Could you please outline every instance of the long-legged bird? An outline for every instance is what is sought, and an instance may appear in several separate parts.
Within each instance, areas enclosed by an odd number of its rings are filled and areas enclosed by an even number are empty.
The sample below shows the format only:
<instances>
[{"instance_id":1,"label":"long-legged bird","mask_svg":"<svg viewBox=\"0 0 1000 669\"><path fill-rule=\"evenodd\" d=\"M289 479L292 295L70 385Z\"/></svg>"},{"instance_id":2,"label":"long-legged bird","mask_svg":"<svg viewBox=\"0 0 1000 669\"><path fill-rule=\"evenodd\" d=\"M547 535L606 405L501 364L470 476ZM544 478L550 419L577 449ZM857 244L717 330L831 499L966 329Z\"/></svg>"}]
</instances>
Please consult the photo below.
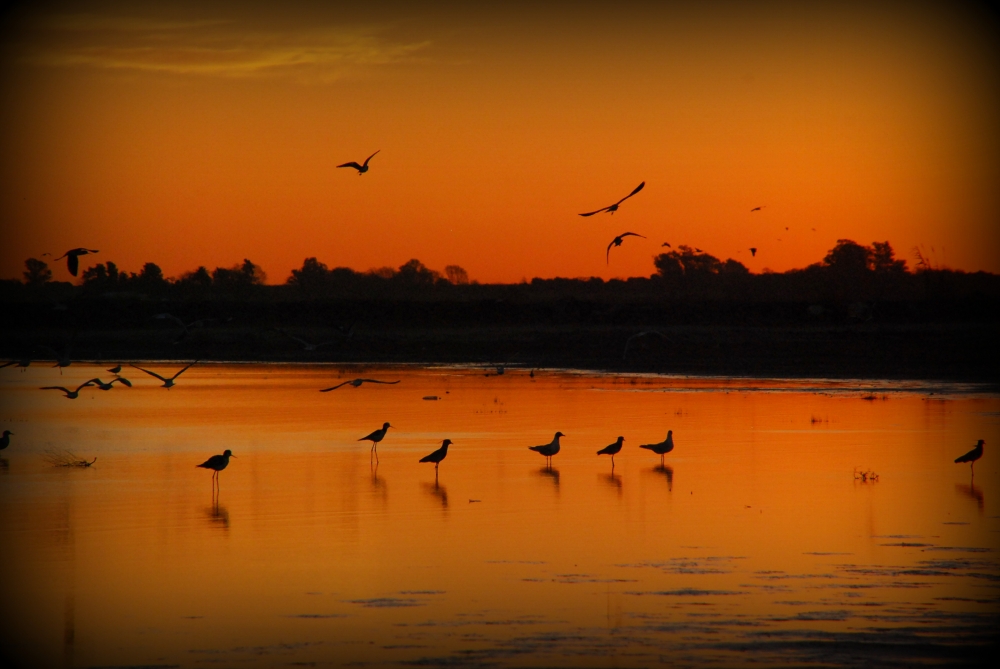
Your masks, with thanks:
<instances>
[{"instance_id":1,"label":"long-legged bird","mask_svg":"<svg viewBox=\"0 0 1000 669\"><path fill-rule=\"evenodd\" d=\"M607 454L611 456L612 468L612 472L614 469L614 456L621 451L624 439L624 436L619 436L616 442L609 445L597 451L597 455Z\"/></svg>"},{"instance_id":2,"label":"long-legged bird","mask_svg":"<svg viewBox=\"0 0 1000 669\"><path fill-rule=\"evenodd\" d=\"M360 441L368 440L373 442L371 452L374 456L377 464L378 461L377 448L377 443L381 442L386 435L387 431L391 426L389 422L385 422L382 427L363 437L357 440Z\"/></svg>"},{"instance_id":3,"label":"long-legged bird","mask_svg":"<svg viewBox=\"0 0 1000 669\"><path fill-rule=\"evenodd\" d=\"M650 450L661 456L661 466L664 461L664 455L672 451L674 447L674 443L672 437L672 430L668 430L667 438L662 442L651 444L646 444L640 445L640 448Z\"/></svg>"},{"instance_id":4,"label":"long-legged bird","mask_svg":"<svg viewBox=\"0 0 1000 669\"><path fill-rule=\"evenodd\" d=\"M615 237L609 245L608 244L606 255L606 263L609 264L609 257L610 251L612 247L621 246L622 243L625 237L630 236L635 236L645 238L643 235L637 233L631 232L625 232Z\"/></svg>"},{"instance_id":5,"label":"long-legged bird","mask_svg":"<svg viewBox=\"0 0 1000 669\"><path fill-rule=\"evenodd\" d=\"M58 258L54 258L54 262L60 260L63 258L67 258L67 267L70 273L74 276L78 275L79 262L78 257L82 255L99 252L99 250L94 250L83 248L79 248L71 249Z\"/></svg>"},{"instance_id":6,"label":"long-legged bird","mask_svg":"<svg viewBox=\"0 0 1000 669\"><path fill-rule=\"evenodd\" d=\"M214 455L204 462L195 466L202 468L213 470L213 493L218 483L218 477L220 472L228 466L230 457L237 457L232 454L231 450L227 449L220 455Z\"/></svg>"},{"instance_id":7,"label":"long-legged bird","mask_svg":"<svg viewBox=\"0 0 1000 669\"><path fill-rule=\"evenodd\" d=\"M357 162L350 162L342 164L337 166L339 168L349 167L353 168L357 170L359 176L365 174L369 169L368 164L372 157L377 154L381 150L377 150L377 151L369 156L364 162L365 163L359 165Z\"/></svg>"},{"instance_id":8,"label":"long-legged bird","mask_svg":"<svg viewBox=\"0 0 1000 669\"><path fill-rule=\"evenodd\" d=\"M560 451L560 438L566 435L557 431L554 436L553 440L550 443L542 445L527 447L531 450L537 452L545 457L547 465L551 467L551 458Z\"/></svg>"},{"instance_id":9,"label":"long-legged bird","mask_svg":"<svg viewBox=\"0 0 1000 669\"><path fill-rule=\"evenodd\" d=\"M617 211L619 207L624 201L640 192L644 188L645 182L643 181L628 195L611 205L597 210L585 213L579 214L580 216L587 217L606 211L612 214Z\"/></svg>"},{"instance_id":10,"label":"long-legged bird","mask_svg":"<svg viewBox=\"0 0 1000 669\"><path fill-rule=\"evenodd\" d=\"M969 462L974 476L974 463L983 456L985 440L980 439L975 447L970 451L955 459L954 463L962 463Z\"/></svg>"},{"instance_id":11,"label":"long-legged bird","mask_svg":"<svg viewBox=\"0 0 1000 669\"><path fill-rule=\"evenodd\" d=\"M437 480L438 467L440 463L447 455L449 445L452 443L450 439L444 439L440 448L427 455L419 460L420 463L431 462L435 463L435 475Z\"/></svg>"}]
</instances>

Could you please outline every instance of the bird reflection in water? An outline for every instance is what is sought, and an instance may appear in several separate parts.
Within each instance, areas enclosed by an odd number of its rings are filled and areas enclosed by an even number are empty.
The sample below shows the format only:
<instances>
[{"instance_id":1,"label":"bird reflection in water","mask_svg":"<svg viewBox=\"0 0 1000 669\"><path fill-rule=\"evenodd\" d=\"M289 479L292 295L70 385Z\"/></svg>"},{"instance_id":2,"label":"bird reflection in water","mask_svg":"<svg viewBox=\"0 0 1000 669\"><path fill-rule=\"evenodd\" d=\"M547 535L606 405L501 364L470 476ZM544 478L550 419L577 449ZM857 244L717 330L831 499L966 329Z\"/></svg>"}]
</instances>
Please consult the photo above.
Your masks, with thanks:
<instances>
[{"instance_id":1,"label":"bird reflection in water","mask_svg":"<svg viewBox=\"0 0 1000 669\"><path fill-rule=\"evenodd\" d=\"M373 463L371 470L371 480L372 492L380 498L384 505L387 501L387 487L385 479L378 476L378 463Z\"/></svg>"},{"instance_id":2,"label":"bird reflection in water","mask_svg":"<svg viewBox=\"0 0 1000 669\"><path fill-rule=\"evenodd\" d=\"M555 489L558 493L560 478L559 470L552 468L550 464L538 470L538 474L543 477L549 478L553 483Z\"/></svg>"},{"instance_id":3,"label":"bird reflection in water","mask_svg":"<svg viewBox=\"0 0 1000 669\"><path fill-rule=\"evenodd\" d=\"M9 473L9 461L5 458L0 458L0 470L4 473Z\"/></svg>"},{"instance_id":4,"label":"bird reflection in water","mask_svg":"<svg viewBox=\"0 0 1000 669\"><path fill-rule=\"evenodd\" d=\"M660 475L665 476L668 486L668 491L672 491L674 471L672 467L668 465L662 465L662 464L649 470L651 472Z\"/></svg>"},{"instance_id":5,"label":"bird reflection in water","mask_svg":"<svg viewBox=\"0 0 1000 669\"><path fill-rule=\"evenodd\" d=\"M621 475L616 475L612 473L610 474L599 474L598 479L606 483L613 488L614 488L617 493L618 497L622 497L622 479Z\"/></svg>"},{"instance_id":6,"label":"bird reflection in water","mask_svg":"<svg viewBox=\"0 0 1000 669\"><path fill-rule=\"evenodd\" d=\"M980 513L984 512L984 495L981 488L977 487L973 482L968 485L960 484L956 484L955 487L956 492L973 500L977 503L977 506Z\"/></svg>"},{"instance_id":7,"label":"bird reflection in water","mask_svg":"<svg viewBox=\"0 0 1000 669\"><path fill-rule=\"evenodd\" d=\"M439 500L443 508L447 509L448 505L448 499L446 487L439 484L437 480L432 484L426 482L422 483L424 490Z\"/></svg>"},{"instance_id":8,"label":"bird reflection in water","mask_svg":"<svg viewBox=\"0 0 1000 669\"><path fill-rule=\"evenodd\" d=\"M213 526L222 528L228 531L230 524L229 512L226 507L220 506L217 495L213 500L213 505L207 510L207 514Z\"/></svg>"}]
</instances>

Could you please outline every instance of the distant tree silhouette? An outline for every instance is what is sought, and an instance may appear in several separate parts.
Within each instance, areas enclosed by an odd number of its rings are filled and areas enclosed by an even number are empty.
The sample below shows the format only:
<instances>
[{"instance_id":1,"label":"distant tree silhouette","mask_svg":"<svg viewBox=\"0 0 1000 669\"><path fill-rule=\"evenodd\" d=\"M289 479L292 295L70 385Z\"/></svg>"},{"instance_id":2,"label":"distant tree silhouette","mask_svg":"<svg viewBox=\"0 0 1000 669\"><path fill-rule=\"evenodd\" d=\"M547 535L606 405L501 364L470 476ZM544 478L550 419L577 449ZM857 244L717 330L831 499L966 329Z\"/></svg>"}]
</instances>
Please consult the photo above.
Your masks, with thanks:
<instances>
[{"instance_id":1,"label":"distant tree silhouette","mask_svg":"<svg viewBox=\"0 0 1000 669\"><path fill-rule=\"evenodd\" d=\"M907 268L907 264L905 260L901 259L895 259L893 250L889 242L873 242L872 247L872 269L877 272L886 272L899 273L906 272Z\"/></svg>"},{"instance_id":2,"label":"distant tree silhouette","mask_svg":"<svg viewBox=\"0 0 1000 669\"><path fill-rule=\"evenodd\" d=\"M467 272L461 267L457 265L449 265L445 267L445 274L449 282L455 285L467 285L469 282L469 278Z\"/></svg>"},{"instance_id":3,"label":"distant tree silhouette","mask_svg":"<svg viewBox=\"0 0 1000 669\"><path fill-rule=\"evenodd\" d=\"M321 262L315 257L309 257L304 260L301 268L297 270L293 269L287 283L308 292L314 291L322 288L330 284L331 280L331 273L327 265Z\"/></svg>"},{"instance_id":4,"label":"distant tree silhouette","mask_svg":"<svg viewBox=\"0 0 1000 669\"><path fill-rule=\"evenodd\" d=\"M34 287L40 286L52 280L52 273L45 262L35 258L30 258L25 261L25 270L23 274L25 284Z\"/></svg>"},{"instance_id":5,"label":"distant tree silhouette","mask_svg":"<svg viewBox=\"0 0 1000 669\"><path fill-rule=\"evenodd\" d=\"M872 248L863 246L851 240L845 239L839 239L834 248L829 251L823 260L823 265L842 275L860 274L872 268Z\"/></svg>"},{"instance_id":6,"label":"distant tree silhouette","mask_svg":"<svg viewBox=\"0 0 1000 669\"><path fill-rule=\"evenodd\" d=\"M391 267L387 267L374 268L369 270L368 274L377 277L384 279L391 279L397 274L397 270Z\"/></svg>"},{"instance_id":7,"label":"distant tree silhouette","mask_svg":"<svg viewBox=\"0 0 1000 669\"><path fill-rule=\"evenodd\" d=\"M212 278L206 267L201 266L196 270L187 272L178 279L175 284L183 286L206 288L210 287L212 283Z\"/></svg>"},{"instance_id":8,"label":"distant tree silhouette","mask_svg":"<svg viewBox=\"0 0 1000 669\"><path fill-rule=\"evenodd\" d=\"M429 269L416 259L412 259L400 267L393 280L406 285L432 285L438 281L441 277L439 273Z\"/></svg>"},{"instance_id":9,"label":"distant tree silhouette","mask_svg":"<svg viewBox=\"0 0 1000 669\"><path fill-rule=\"evenodd\" d=\"M217 267L212 273L212 281L214 286L225 291L244 291L255 285L263 285L266 279L265 271L248 259L244 259L243 263L229 268Z\"/></svg>"}]
</instances>

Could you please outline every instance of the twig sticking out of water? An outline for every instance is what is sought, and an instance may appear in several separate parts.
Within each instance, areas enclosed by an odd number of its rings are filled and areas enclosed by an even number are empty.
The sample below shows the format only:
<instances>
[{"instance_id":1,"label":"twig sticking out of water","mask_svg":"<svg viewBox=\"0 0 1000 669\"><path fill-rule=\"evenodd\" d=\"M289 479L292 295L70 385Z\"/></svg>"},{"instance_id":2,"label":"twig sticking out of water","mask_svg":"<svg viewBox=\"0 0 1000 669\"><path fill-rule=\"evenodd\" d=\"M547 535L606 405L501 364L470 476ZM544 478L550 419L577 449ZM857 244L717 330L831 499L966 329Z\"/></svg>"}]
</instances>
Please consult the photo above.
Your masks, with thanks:
<instances>
[{"instance_id":1,"label":"twig sticking out of water","mask_svg":"<svg viewBox=\"0 0 1000 669\"><path fill-rule=\"evenodd\" d=\"M96 462L96 457L90 461L81 458L69 450L58 450L60 451L48 450L43 456L46 462L54 466L63 467L89 467Z\"/></svg>"},{"instance_id":2,"label":"twig sticking out of water","mask_svg":"<svg viewBox=\"0 0 1000 669\"><path fill-rule=\"evenodd\" d=\"M856 466L853 473L855 481L856 479L864 483L871 482L877 482L879 479L879 475L871 470L862 471Z\"/></svg>"}]
</instances>

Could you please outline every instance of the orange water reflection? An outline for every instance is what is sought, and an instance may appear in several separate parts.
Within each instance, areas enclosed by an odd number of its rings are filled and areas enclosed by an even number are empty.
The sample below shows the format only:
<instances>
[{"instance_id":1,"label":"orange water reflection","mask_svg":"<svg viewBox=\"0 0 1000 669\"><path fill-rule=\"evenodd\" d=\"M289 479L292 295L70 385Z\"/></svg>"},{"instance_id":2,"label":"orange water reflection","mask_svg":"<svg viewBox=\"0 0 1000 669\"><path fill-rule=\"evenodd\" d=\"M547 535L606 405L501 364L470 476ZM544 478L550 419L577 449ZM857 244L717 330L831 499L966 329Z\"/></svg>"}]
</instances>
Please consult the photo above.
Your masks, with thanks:
<instances>
[{"instance_id":1,"label":"orange water reflection","mask_svg":"<svg viewBox=\"0 0 1000 669\"><path fill-rule=\"evenodd\" d=\"M980 438L997 444L1000 398L923 388L872 390L848 383L724 381L519 372L485 378L480 370L199 365L169 391L137 378L133 389L85 394L73 402L37 390L51 372L2 376L3 418L17 426L0 484L0 538L6 554L1 638L9 656L48 666L246 664L396 662L646 666L681 650L690 663L734 663L747 648L768 657L756 633L808 634L819 645L846 643L859 628L910 628L921 622L998 615L997 468L988 449L971 482L969 468L951 462ZM41 455L59 447L99 461L90 469L51 468ZM228 447L238 456L221 474L218 499L212 497L211 472L193 466ZM329 382L358 376L401 380L401 384L317 392ZM547 442L556 429L567 434L551 468L526 446ZM638 444L661 441L671 428L677 445L664 464ZM417 462L448 437L454 442L436 480L432 465ZM391 421L375 468L362 436ZM621 434L627 439L611 473L609 458L595 453ZM72 366L63 380L90 379L96 370ZM852 478L855 467L876 471L879 481L862 483Z\"/></svg>"}]
</instances>

